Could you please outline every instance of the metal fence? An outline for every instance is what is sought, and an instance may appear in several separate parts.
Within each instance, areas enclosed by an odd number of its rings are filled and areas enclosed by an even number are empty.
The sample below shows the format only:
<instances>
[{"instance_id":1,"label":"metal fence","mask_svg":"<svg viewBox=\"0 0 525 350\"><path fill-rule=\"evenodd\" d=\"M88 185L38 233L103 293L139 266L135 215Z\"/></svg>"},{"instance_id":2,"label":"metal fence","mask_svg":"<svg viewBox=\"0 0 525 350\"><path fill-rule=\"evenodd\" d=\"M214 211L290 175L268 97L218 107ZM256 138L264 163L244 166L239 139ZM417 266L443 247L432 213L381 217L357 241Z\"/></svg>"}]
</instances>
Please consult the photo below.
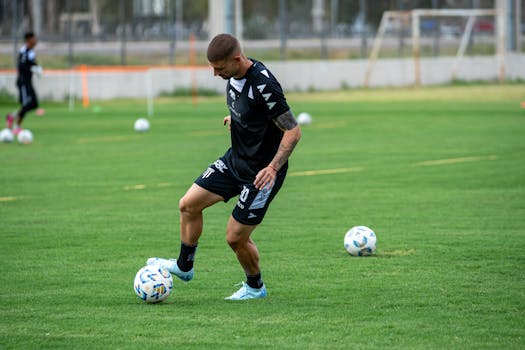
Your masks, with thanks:
<instances>
[{"instance_id":1,"label":"metal fence","mask_svg":"<svg viewBox=\"0 0 525 350\"><path fill-rule=\"evenodd\" d=\"M227 8L224 14L227 28L242 37L245 49L265 58L279 60L320 58L327 59L343 59L367 57L382 14L385 10L408 10L416 8L494 8L494 0L379 0L375 1L355 0L268 0L264 1L236 0L0 0L0 68L12 67L17 48L21 45L23 33L28 30L36 31L40 40L38 53L48 68L64 68L80 64L99 65L148 65L204 63L203 55L197 54L196 62L191 61L190 50L203 51L212 31L211 27L215 14L210 12L212 1L219 2ZM458 45L460 34L465 25L465 19L429 18L421 22L423 43L428 42L424 55L448 55ZM475 54L493 54L494 23L491 18L477 19L469 49ZM389 29L384 55L400 57L410 54L410 28L400 25ZM508 31L518 37L510 41L516 43L514 49L521 50L521 33L524 28L522 10L525 0L507 0L515 30ZM233 21L236 16L241 21Z\"/></svg>"}]
</instances>

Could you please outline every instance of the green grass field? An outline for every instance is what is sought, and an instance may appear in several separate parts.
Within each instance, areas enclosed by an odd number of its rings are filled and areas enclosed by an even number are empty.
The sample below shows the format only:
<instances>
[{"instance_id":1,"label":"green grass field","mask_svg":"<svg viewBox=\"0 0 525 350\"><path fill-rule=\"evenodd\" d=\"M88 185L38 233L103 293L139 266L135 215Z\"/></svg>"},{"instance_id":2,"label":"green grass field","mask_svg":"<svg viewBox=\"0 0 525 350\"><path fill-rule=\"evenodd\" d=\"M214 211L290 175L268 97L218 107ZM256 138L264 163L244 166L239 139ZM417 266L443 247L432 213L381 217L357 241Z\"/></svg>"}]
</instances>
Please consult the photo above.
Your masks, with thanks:
<instances>
[{"instance_id":1,"label":"green grass field","mask_svg":"<svg viewBox=\"0 0 525 350\"><path fill-rule=\"evenodd\" d=\"M65 105L45 104L46 116L29 115L25 124L36 136L33 145L0 144L0 348L126 349L130 348L205 349L261 348L266 349L524 349L525 341L525 110L519 107L525 98L525 84L498 86L470 86L391 90L357 90L309 95L290 94L289 102L296 114L304 110L312 114L315 123L303 128L303 137L292 158L288 178L254 237L261 253L261 264L269 295L267 299L238 303L224 301L245 277L223 237L226 223L235 201L217 205L205 211L205 228L196 257L196 278L187 285L176 279L173 295L163 304L146 305L133 294L133 277L149 256L177 256L179 248L178 227L178 201L192 181L229 146L229 136L221 121L227 111L223 98L201 98L196 106L185 98L157 100L150 133L136 134L133 130L134 119L144 116L145 101L116 101L99 103L95 113L92 109L68 112ZM349 257L343 247L344 233L354 225L369 225L378 235L378 249L372 258ZM15 106L3 106L0 112L5 113Z\"/></svg>"}]
</instances>

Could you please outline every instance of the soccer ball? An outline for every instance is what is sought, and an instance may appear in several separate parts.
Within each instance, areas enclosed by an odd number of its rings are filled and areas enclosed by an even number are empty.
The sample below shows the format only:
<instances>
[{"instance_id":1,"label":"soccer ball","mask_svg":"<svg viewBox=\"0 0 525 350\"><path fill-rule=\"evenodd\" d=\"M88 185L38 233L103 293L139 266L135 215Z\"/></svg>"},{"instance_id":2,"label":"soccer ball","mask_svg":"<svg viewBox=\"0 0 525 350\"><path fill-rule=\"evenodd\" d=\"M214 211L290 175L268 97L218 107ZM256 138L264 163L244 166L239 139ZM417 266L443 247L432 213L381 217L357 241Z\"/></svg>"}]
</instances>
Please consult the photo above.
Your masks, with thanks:
<instances>
[{"instance_id":1,"label":"soccer ball","mask_svg":"<svg viewBox=\"0 0 525 350\"><path fill-rule=\"evenodd\" d=\"M13 142L14 138L14 136L11 130L7 128L5 128L0 131L0 142L8 143Z\"/></svg>"},{"instance_id":2,"label":"soccer ball","mask_svg":"<svg viewBox=\"0 0 525 350\"><path fill-rule=\"evenodd\" d=\"M308 125L312 123L312 118L310 114L305 112L301 112L297 117L297 121L299 125Z\"/></svg>"},{"instance_id":3,"label":"soccer ball","mask_svg":"<svg viewBox=\"0 0 525 350\"><path fill-rule=\"evenodd\" d=\"M164 301L170 295L173 288L173 279L171 273L157 265L147 265L140 269L137 273L134 280L134 290L138 297L148 303L158 303Z\"/></svg>"},{"instance_id":4,"label":"soccer ball","mask_svg":"<svg viewBox=\"0 0 525 350\"><path fill-rule=\"evenodd\" d=\"M31 131L27 129L24 129L18 134L17 139L20 144L29 144L33 142L33 135Z\"/></svg>"},{"instance_id":5,"label":"soccer ball","mask_svg":"<svg viewBox=\"0 0 525 350\"><path fill-rule=\"evenodd\" d=\"M134 126L135 131L140 132L145 132L149 130L150 128L150 124L148 120L144 118L140 118L136 120Z\"/></svg>"},{"instance_id":6,"label":"soccer ball","mask_svg":"<svg viewBox=\"0 0 525 350\"><path fill-rule=\"evenodd\" d=\"M344 246L348 253L353 256L364 256L371 255L375 251L376 247L377 238L374 232L369 228L365 226L355 226L349 230L346 234L344 238Z\"/></svg>"}]
</instances>

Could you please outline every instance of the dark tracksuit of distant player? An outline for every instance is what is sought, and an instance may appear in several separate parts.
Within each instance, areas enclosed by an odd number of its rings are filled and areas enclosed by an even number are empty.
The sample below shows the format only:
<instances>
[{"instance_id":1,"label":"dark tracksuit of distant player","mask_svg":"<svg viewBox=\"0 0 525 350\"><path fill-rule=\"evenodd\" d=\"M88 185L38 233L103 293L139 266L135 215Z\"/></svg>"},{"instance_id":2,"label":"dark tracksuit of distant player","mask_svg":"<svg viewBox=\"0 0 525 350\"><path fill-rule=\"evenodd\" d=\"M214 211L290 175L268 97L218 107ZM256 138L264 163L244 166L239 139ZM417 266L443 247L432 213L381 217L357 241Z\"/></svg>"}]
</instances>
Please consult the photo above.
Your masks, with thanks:
<instances>
[{"instance_id":1,"label":"dark tracksuit of distant player","mask_svg":"<svg viewBox=\"0 0 525 350\"><path fill-rule=\"evenodd\" d=\"M17 67L18 71L17 86L19 90L19 100L22 107L18 113L19 121L23 119L26 113L37 108L38 108L38 100L32 83L33 67L38 67L34 50L23 46L20 50L18 57L18 65Z\"/></svg>"},{"instance_id":2,"label":"dark tracksuit of distant player","mask_svg":"<svg viewBox=\"0 0 525 350\"><path fill-rule=\"evenodd\" d=\"M16 83L19 91L19 100L21 107L14 116L8 114L7 119L8 127L12 127L12 123L16 121L18 131L27 112L37 109L39 105L37 96L32 83L33 72L41 72L41 67L37 64L36 55L33 49L36 44L36 36L32 33L27 33L25 36L25 40L26 44L21 48L18 54L17 68L18 74Z\"/></svg>"}]
</instances>

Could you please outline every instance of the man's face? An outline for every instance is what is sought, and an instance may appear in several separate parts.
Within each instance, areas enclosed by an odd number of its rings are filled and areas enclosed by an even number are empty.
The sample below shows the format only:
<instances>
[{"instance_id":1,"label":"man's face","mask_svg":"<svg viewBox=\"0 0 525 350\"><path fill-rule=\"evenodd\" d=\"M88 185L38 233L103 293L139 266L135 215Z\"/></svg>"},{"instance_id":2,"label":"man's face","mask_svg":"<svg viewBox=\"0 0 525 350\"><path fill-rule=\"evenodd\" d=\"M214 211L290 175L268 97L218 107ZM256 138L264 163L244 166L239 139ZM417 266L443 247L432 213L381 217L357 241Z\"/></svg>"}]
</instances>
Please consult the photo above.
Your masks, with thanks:
<instances>
[{"instance_id":1,"label":"man's face","mask_svg":"<svg viewBox=\"0 0 525 350\"><path fill-rule=\"evenodd\" d=\"M214 62L210 62L210 66L213 68L214 76L219 76L226 80L227 80L238 75L240 68L240 56L235 56L231 58Z\"/></svg>"},{"instance_id":2,"label":"man's face","mask_svg":"<svg viewBox=\"0 0 525 350\"><path fill-rule=\"evenodd\" d=\"M36 46L37 42L37 40L36 36L34 36L32 37L27 40L27 44L28 48L34 48Z\"/></svg>"}]
</instances>

